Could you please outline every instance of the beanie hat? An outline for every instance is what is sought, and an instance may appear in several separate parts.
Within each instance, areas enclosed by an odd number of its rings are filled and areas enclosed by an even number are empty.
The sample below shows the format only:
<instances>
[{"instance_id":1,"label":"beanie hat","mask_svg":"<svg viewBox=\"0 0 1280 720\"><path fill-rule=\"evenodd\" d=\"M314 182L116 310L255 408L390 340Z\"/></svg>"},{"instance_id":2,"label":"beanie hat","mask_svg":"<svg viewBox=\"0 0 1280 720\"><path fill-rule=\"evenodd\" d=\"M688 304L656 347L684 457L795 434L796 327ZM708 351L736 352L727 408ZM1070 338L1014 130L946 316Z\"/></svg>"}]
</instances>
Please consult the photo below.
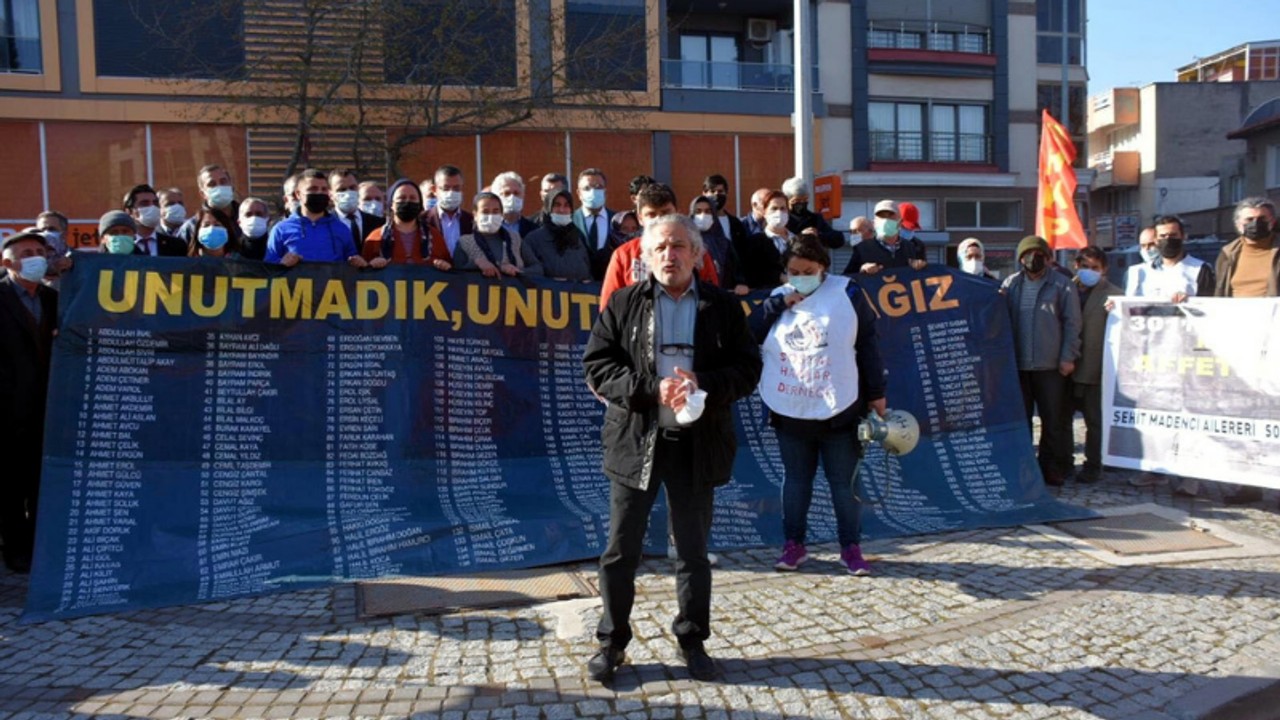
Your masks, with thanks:
<instances>
[{"instance_id":1,"label":"beanie hat","mask_svg":"<svg viewBox=\"0 0 1280 720\"><path fill-rule=\"evenodd\" d=\"M99 223L98 230L99 237L105 237L109 229L116 226L125 226L136 232L137 227L134 218L122 211L118 210L114 210L108 212L101 216Z\"/></svg>"},{"instance_id":2,"label":"beanie hat","mask_svg":"<svg viewBox=\"0 0 1280 720\"><path fill-rule=\"evenodd\" d=\"M1015 259L1020 260L1025 253L1035 250L1041 250L1047 254L1051 253L1047 242L1043 239L1034 235L1028 235L1021 240L1017 246Z\"/></svg>"}]
</instances>

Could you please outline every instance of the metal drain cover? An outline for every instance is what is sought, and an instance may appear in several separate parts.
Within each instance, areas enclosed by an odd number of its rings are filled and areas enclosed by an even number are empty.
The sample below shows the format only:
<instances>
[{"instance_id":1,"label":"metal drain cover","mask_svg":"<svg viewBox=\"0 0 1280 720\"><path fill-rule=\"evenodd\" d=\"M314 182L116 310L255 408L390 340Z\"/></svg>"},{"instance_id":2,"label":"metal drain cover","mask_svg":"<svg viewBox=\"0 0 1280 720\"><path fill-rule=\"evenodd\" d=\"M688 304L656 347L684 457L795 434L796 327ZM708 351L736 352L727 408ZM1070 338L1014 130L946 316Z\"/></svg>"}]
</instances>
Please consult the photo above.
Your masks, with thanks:
<instances>
[{"instance_id":1,"label":"metal drain cover","mask_svg":"<svg viewBox=\"0 0 1280 720\"><path fill-rule=\"evenodd\" d=\"M1207 550L1239 546L1233 543L1205 532L1194 530L1180 523L1152 513L1135 513L1051 524L1056 528L1095 547L1123 556L1129 556Z\"/></svg>"},{"instance_id":2,"label":"metal drain cover","mask_svg":"<svg viewBox=\"0 0 1280 720\"><path fill-rule=\"evenodd\" d=\"M558 568L536 568L450 577L400 577L357 583L358 606L361 617L385 616L411 613L440 614L463 609L521 606L564 599L596 596L596 589L573 573Z\"/></svg>"}]
</instances>

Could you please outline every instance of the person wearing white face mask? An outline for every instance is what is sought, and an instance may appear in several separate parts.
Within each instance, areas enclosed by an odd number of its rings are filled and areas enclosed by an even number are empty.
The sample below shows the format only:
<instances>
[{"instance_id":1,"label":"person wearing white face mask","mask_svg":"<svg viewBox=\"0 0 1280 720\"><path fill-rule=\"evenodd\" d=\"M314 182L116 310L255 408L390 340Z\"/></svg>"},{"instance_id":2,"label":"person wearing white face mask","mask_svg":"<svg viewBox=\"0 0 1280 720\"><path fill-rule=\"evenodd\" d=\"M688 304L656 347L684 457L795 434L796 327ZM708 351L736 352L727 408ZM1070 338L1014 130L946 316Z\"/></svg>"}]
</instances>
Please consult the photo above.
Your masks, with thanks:
<instances>
[{"instance_id":1,"label":"person wearing white face mask","mask_svg":"<svg viewBox=\"0 0 1280 720\"><path fill-rule=\"evenodd\" d=\"M458 244L460 250L457 268L461 270L479 270L485 277L496 278L503 276L532 275L542 275L542 268L538 257L524 244L519 236L512 236L503 226L502 200L495 194L487 191L477 194L474 200L475 232L461 237Z\"/></svg>"},{"instance_id":2,"label":"person wearing white face mask","mask_svg":"<svg viewBox=\"0 0 1280 720\"><path fill-rule=\"evenodd\" d=\"M464 179L461 169L451 165L443 165L434 173L434 190L437 203L425 212L424 221L428 227L440 233L446 244L449 254L456 257L456 250L460 238L475 233L475 218L472 212L462 208Z\"/></svg>"},{"instance_id":3,"label":"person wearing white face mask","mask_svg":"<svg viewBox=\"0 0 1280 720\"><path fill-rule=\"evenodd\" d=\"M873 223L876 241L858 243L852 247L849 261L843 273L851 276L858 273L875 274L887 268L906 267L921 269L926 265L924 244L917 239L901 239L901 223L896 204L891 200L885 199L875 205Z\"/></svg>"},{"instance_id":4,"label":"person wearing white face mask","mask_svg":"<svg viewBox=\"0 0 1280 720\"><path fill-rule=\"evenodd\" d=\"M158 231L176 236L187 217L185 206L184 193L180 188L172 187L165 190L161 190L157 194L161 211L161 224Z\"/></svg>"},{"instance_id":5,"label":"person wearing white face mask","mask_svg":"<svg viewBox=\"0 0 1280 720\"><path fill-rule=\"evenodd\" d=\"M503 227L514 238L524 238L539 228L539 224L523 217L522 212L524 208L525 184L522 177L515 172L507 171L496 176L490 186L490 190L501 199L503 214Z\"/></svg>"},{"instance_id":6,"label":"person wearing white face mask","mask_svg":"<svg viewBox=\"0 0 1280 720\"><path fill-rule=\"evenodd\" d=\"M327 179L331 200L336 216L348 228L358 252L362 249L365 239L376 229L384 224L385 218L367 213L360 209L359 190L359 181L354 172L348 169L336 169L329 172Z\"/></svg>"},{"instance_id":7,"label":"person wearing white face mask","mask_svg":"<svg viewBox=\"0 0 1280 720\"><path fill-rule=\"evenodd\" d=\"M1080 472L1076 474L1077 482L1088 484L1102 480L1101 445L1102 421L1102 396L1101 383L1107 316L1107 298L1124 294L1121 289L1106 279L1108 261L1106 253L1096 246L1090 246L1079 250L1074 259L1076 271L1074 280L1081 297L1081 338L1080 355L1071 377L1072 414L1077 411L1082 413L1086 427L1085 460Z\"/></svg>"},{"instance_id":8,"label":"person wearing white face mask","mask_svg":"<svg viewBox=\"0 0 1280 720\"><path fill-rule=\"evenodd\" d=\"M738 295L744 295L750 292L742 272L741 263L736 250L720 223L715 198L708 195L696 197L690 207L690 217L701 234L704 246L710 255L715 266L719 286Z\"/></svg>"},{"instance_id":9,"label":"person wearing white face mask","mask_svg":"<svg viewBox=\"0 0 1280 720\"><path fill-rule=\"evenodd\" d=\"M774 288L786 279L782 257L795 236L787 229L790 218L788 198L782 193L773 189L763 199L763 231L747 237L742 247L738 248L738 254L742 261L744 281L752 289Z\"/></svg>"},{"instance_id":10,"label":"person wearing white face mask","mask_svg":"<svg viewBox=\"0 0 1280 720\"><path fill-rule=\"evenodd\" d=\"M5 238L0 248L3 270L0 280L0 369L0 397L4 398L6 426L0 437L0 451L4 459L5 476L0 486L0 536L4 563L12 572L25 574L30 571L33 551L52 343L57 331L58 292L40 282L46 274L48 247L44 236L37 232L20 232Z\"/></svg>"},{"instance_id":11,"label":"person wearing white face mask","mask_svg":"<svg viewBox=\"0 0 1280 720\"><path fill-rule=\"evenodd\" d=\"M258 198L250 197L243 200L240 205L239 211L238 228L240 236L239 256L246 259L262 260L266 253L269 226L270 210L266 202Z\"/></svg>"},{"instance_id":12,"label":"person wearing white face mask","mask_svg":"<svg viewBox=\"0 0 1280 720\"><path fill-rule=\"evenodd\" d=\"M611 243L611 221L614 211L606 208L607 180L602 170L595 168L587 168L580 172L577 181L578 197L581 207L574 212L573 222L586 239L586 245L592 259L593 276L597 279L604 279L614 248Z\"/></svg>"},{"instance_id":13,"label":"person wearing white face mask","mask_svg":"<svg viewBox=\"0 0 1280 720\"><path fill-rule=\"evenodd\" d=\"M385 194L382 188L374 181L362 181L358 185L359 206L360 210L369 215L376 216L385 220L386 215L385 206Z\"/></svg>"},{"instance_id":14,"label":"person wearing white face mask","mask_svg":"<svg viewBox=\"0 0 1280 720\"><path fill-rule=\"evenodd\" d=\"M187 254L187 245L179 238L157 230L163 220L157 194L150 185L140 184L132 188L124 197L122 203L124 210L134 218L137 226L136 244L143 254L154 256L180 257Z\"/></svg>"},{"instance_id":15,"label":"person wearing white face mask","mask_svg":"<svg viewBox=\"0 0 1280 720\"><path fill-rule=\"evenodd\" d=\"M961 270L968 274L981 276L997 281L1000 277L985 267L985 249L979 238L971 237L963 240L957 250L957 256Z\"/></svg>"},{"instance_id":16,"label":"person wearing white face mask","mask_svg":"<svg viewBox=\"0 0 1280 720\"><path fill-rule=\"evenodd\" d=\"M805 545L808 513L819 459L830 487L841 551L841 562L851 575L868 575L872 571L860 551L861 530L860 505L856 483L862 447L856 436L859 420L871 410L882 416L886 413L884 365L876 343L875 315L855 281L830 273L830 255L819 238L804 233L791 242L784 256L787 279L751 317L753 335L762 345L763 368L758 389L776 433L785 474L782 494L783 550L774 568L792 572L809 559Z\"/></svg>"},{"instance_id":17,"label":"person wearing white face mask","mask_svg":"<svg viewBox=\"0 0 1280 720\"><path fill-rule=\"evenodd\" d=\"M202 207L206 207L222 215L223 219L234 227L238 211L235 201L235 194L231 175L226 169L218 165L212 164L202 167L198 174L197 181L202 199ZM195 218L189 215L176 234L186 248L195 238L198 225Z\"/></svg>"},{"instance_id":18,"label":"person wearing white face mask","mask_svg":"<svg viewBox=\"0 0 1280 720\"><path fill-rule=\"evenodd\" d=\"M538 259L546 276L555 279L587 282L592 280L589 256L583 235L572 223L572 195L568 190L562 189L549 196L539 216L546 218L541 227L528 234L523 242Z\"/></svg>"}]
</instances>

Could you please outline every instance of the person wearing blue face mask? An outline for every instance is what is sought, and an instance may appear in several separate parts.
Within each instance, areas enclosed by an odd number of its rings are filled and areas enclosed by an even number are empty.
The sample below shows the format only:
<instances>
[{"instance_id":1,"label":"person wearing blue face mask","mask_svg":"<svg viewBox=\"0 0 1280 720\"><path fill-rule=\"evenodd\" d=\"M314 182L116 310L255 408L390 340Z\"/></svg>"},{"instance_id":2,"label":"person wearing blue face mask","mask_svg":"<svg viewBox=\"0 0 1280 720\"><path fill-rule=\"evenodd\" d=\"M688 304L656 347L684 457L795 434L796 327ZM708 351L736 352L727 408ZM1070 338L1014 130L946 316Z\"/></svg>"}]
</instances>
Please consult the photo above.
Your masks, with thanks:
<instances>
[{"instance_id":1,"label":"person wearing blue face mask","mask_svg":"<svg viewBox=\"0 0 1280 720\"><path fill-rule=\"evenodd\" d=\"M235 230L221 215L203 207L196 217L198 225L196 240L188 248L187 256L192 257L209 257L235 259L240 258L240 246L239 237Z\"/></svg>"},{"instance_id":2,"label":"person wearing blue face mask","mask_svg":"<svg viewBox=\"0 0 1280 720\"><path fill-rule=\"evenodd\" d=\"M791 572L809 559L805 546L807 519L817 466L820 459L831 490L843 565L850 574L867 575L872 571L860 551L861 523L856 481L862 447L856 436L857 425L870 409L883 416L886 412L884 363L877 347L874 314L856 283L847 277L830 274L830 255L819 238L803 233L791 241L784 255L787 283L776 289L751 318L752 335L762 344L763 369L758 390L769 411L769 422L776 432L785 473L782 493L784 546L774 568Z\"/></svg>"},{"instance_id":3,"label":"person wearing blue face mask","mask_svg":"<svg viewBox=\"0 0 1280 720\"><path fill-rule=\"evenodd\" d=\"M132 216L122 211L115 210L105 213L99 220L99 251L114 254L145 254L135 243L137 228L136 223Z\"/></svg>"},{"instance_id":4,"label":"person wearing blue face mask","mask_svg":"<svg viewBox=\"0 0 1280 720\"><path fill-rule=\"evenodd\" d=\"M1101 382L1103 358L1105 347L1105 329L1108 315L1107 304L1108 298L1124 294L1121 289L1106 279L1108 261L1106 253L1096 246L1088 246L1077 252L1074 261L1076 272L1074 280L1081 298L1081 336L1080 357L1072 374L1072 412L1082 412L1086 427L1085 462L1076 477L1078 482L1087 484L1099 481L1102 477L1101 450L1102 420L1102 399Z\"/></svg>"},{"instance_id":5,"label":"person wearing blue face mask","mask_svg":"<svg viewBox=\"0 0 1280 720\"><path fill-rule=\"evenodd\" d=\"M925 267L925 246L917 239L903 239L902 226L897 205L891 200L885 199L875 205L873 222L875 234L875 242L859 242L852 247L850 257L844 271L845 275L852 276L858 273L875 274L887 268L908 267L919 269Z\"/></svg>"},{"instance_id":6,"label":"person wearing blue face mask","mask_svg":"<svg viewBox=\"0 0 1280 720\"><path fill-rule=\"evenodd\" d=\"M0 454L4 459L5 476L0 486L0 535L4 564L15 573L28 573L31 567L45 422L45 413L52 342L57 330L58 292L41 283L46 272L48 247L45 237L40 232L21 232L6 237L1 247L3 275L0 279L0 396L3 400L6 424L0 436Z\"/></svg>"}]
</instances>

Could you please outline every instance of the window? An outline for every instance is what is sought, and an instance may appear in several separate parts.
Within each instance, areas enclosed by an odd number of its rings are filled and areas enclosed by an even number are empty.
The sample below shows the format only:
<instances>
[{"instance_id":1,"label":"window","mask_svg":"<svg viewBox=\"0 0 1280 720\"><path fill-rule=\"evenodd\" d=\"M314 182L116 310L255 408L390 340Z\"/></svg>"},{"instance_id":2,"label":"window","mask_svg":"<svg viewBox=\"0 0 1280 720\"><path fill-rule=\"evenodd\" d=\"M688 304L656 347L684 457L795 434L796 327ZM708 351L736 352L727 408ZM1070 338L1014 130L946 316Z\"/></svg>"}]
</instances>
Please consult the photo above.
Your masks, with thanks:
<instances>
[{"instance_id":1,"label":"window","mask_svg":"<svg viewBox=\"0 0 1280 720\"><path fill-rule=\"evenodd\" d=\"M0 0L0 72L15 73L40 73L42 69L42 58L40 34L38 0Z\"/></svg>"},{"instance_id":2,"label":"window","mask_svg":"<svg viewBox=\"0 0 1280 720\"><path fill-rule=\"evenodd\" d=\"M1021 231L1024 227L1020 200L948 200L945 204L947 230L965 230L976 229Z\"/></svg>"},{"instance_id":3,"label":"window","mask_svg":"<svg viewBox=\"0 0 1280 720\"><path fill-rule=\"evenodd\" d=\"M909 162L918 161L947 163L963 162L989 163L991 158L990 138L987 132L987 110L985 106L972 105L871 102L868 110L872 160ZM923 124L927 116L929 125Z\"/></svg>"},{"instance_id":4,"label":"window","mask_svg":"<svg viewBox=\"0 0 1280 720\"><path fill-rule=\"evenodd\" d=\"M1064 3L1067 12L1065 34L1068 52L1068 65L1083 65L1084 52L1083 14L1082 9L1083 0L1040 0L1036 3L1037 11L1037 59L1039 63L1050 64L1061 64L1064 34L1063 17Z\"/></svg>"},{"instance_id":5,"label":"window","mask_svg":"<svg viewBox=\"0 0 1280 720\"><path fill-rule=\"evenodd\" d=\"M93 0L93 14L97 75L108 77L237 79L244 76L245 58L243 35L243 3L210 3L197 0Z\"/></svg>"},{"instance_id":6,"label":"window","mask_svg":"<svg viewBox=\"0 0 1280 720\"><path fill-rule=\"evenodd\" d=\"M459 3L452 0L410 0L399 4L396 13L388 13L384 27L385 44L384 67L386 81L392 83L429 85L493 87L515 87L517 73L515 0L488 0L483 3Z\"/></svg>"},{"instance_id":7,"label":"window","mask_svg":"<svg viewBox=\"0 0 1280 720\"><path fill-rule=\"evenodd\" d=\"M1267 189L1280 187L1280 145L1272 145L1267 148L1266 157L1266 162L1265 185Z\"/></svg>"},{"instance_id":8,"label":"window","mask_svg":"<svg viewBox=\"0 0 1280 720\"><path fill-rule=\"evenodd\" d=\"M687 33L680 36L681 67L681 87L694 87L728 89L740 88L738 39L734 36Z\"/></svg>"},{"instance_id":9,"label":"window","mask_svg":"<svg viewBox=\"0 0 1280 720\"><path fill-rule=\"evenodd\" d=\"M565 23L566 76L568 84L575 88L642 91L647 88L647 69L648 35L645 16L645 0L567 0Z\"/></svg>"}]
</instances>

